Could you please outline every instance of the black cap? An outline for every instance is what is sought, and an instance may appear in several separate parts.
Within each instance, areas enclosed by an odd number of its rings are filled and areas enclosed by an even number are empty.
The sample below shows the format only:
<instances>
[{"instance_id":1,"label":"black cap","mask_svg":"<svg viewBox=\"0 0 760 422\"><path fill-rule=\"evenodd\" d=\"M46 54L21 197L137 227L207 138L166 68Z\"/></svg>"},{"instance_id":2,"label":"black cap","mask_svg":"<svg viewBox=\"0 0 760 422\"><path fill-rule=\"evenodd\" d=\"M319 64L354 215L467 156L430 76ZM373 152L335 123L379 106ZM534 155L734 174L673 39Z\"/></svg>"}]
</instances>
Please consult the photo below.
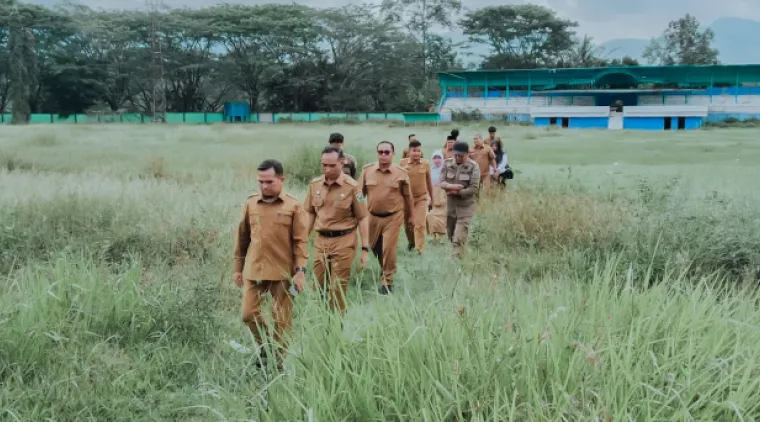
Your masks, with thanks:
<instances>
[{"instance_id":1,"label":"black cap","mask_svg":"<svg viewBox=\"0 0 760 422\"><path fill-rule=\"evenodd\" d=\"M465 142L461 141L457 141L453 146L453 153L456 155L464 155L468 154L469 150L469 145Z\"/></svg>"}]
</instances>

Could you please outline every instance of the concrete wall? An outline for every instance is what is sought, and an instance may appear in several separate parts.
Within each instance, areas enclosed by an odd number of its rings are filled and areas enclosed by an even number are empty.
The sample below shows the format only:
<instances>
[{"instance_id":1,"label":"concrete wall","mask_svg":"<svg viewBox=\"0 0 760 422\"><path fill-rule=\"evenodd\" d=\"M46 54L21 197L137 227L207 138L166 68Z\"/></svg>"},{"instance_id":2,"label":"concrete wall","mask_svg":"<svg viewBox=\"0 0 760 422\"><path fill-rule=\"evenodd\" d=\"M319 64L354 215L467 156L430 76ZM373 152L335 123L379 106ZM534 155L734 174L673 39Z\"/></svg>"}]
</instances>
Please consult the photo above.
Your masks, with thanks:
<instances>
[{"instance_id":1,"label":"concrete wall","mask_svg":"<svg viewBox=\"0 0 760 422\"><path fill-rule=\"evenodd\" d=\"M547 106L543 107L530 107L530 113L533 118L540 117L556 118L563 117L609 117L610 111L609 107L595 107L563 106L565 107L555 106Z\"/></svg>"}]
</instances>

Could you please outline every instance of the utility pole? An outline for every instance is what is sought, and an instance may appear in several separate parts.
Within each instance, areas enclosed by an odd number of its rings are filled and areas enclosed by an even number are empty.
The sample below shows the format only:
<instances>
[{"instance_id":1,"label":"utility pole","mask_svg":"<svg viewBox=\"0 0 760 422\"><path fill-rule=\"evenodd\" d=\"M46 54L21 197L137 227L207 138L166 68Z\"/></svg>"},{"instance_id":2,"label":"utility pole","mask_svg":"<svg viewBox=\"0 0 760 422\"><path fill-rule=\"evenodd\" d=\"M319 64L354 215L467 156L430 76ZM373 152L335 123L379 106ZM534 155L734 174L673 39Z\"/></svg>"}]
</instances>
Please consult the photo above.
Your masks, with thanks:
<instances>
[{"instance_id":1,"label":"utility pole","mask_svg":"<svg viewBox=\"0 0 760 422\"><path fill-rule=\"evenodd\" d=\"M161 18L161 13L164 8L163 0L145 0L150 14L150 43L151 65L152 91L151 116L151 121L154 122L166 123L166 92L164 76L164 61L162 45Z\"/></svg>"}]
</instances>

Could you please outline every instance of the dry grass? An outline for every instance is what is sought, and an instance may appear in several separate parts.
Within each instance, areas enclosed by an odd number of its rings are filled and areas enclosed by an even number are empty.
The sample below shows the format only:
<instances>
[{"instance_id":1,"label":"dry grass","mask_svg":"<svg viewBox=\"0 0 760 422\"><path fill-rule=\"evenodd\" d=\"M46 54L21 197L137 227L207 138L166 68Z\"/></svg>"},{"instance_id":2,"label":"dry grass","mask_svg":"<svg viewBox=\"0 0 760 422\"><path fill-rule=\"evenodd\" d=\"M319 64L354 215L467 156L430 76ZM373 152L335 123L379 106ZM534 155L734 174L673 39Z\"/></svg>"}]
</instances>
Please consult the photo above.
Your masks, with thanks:
<instances>
[{"instance_id":1,"label":"dry grass","mask_svg":"<svg viewBox=\"0 0 760 422\"><path fill-rule=\"evenodd\" d=\"M0 415L11 420L362 420L661 420L687 417L702 420L760 419L757 354L760 341L757 282L760 277L760 197L751 176L760 160L760 138L755 130L704 132L663 134L551 131L519 127L499 128L517 175L506 194L482 200L472 231L467 262L452 262L448 246L431 246L421 258L400 248L396 295L382 298L375 294L379 270L375 262L351 281L348 313L342 330L315 293L297 297L293 337L285 371L265 383L253 365L254 355L236 352L230 339L252 348L252 340L240 320L240 291L230 283L231 232L246 196L255 189L256 165L265 158L280 157L286 165L289 191L302 197L304 183L319 172L318 152L331 131L345 134L347 150L362 162L372 160L372 148L381 139L394 140L399 151L409 133L417 132L429 157L452 127L408 129L358 125L335 127L302 124L269 126L154 127L142 126L0 128L0 267L5 277L0 286ZM462 128L463 136L477 128Z\"/></svg>"}]
</instances>

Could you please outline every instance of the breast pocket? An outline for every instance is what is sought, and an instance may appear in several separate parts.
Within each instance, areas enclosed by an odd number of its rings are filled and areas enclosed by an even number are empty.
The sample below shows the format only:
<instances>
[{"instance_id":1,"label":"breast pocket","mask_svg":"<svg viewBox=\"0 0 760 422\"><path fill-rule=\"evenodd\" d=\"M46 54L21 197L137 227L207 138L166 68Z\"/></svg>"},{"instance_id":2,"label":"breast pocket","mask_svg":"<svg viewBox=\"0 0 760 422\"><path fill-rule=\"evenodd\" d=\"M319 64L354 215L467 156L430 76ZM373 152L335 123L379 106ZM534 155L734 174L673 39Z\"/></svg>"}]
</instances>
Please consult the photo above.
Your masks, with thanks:
<instances>
[{"instance_id":1,"label":"breast pocket","mask_svg":"<svg viewBox=\"0 0 760 422\"><path fill-rule=\"evenodd\" d=\"M447 171L446 174L446 181L455 180L456 176L456 173L453 171Z\"/></svg>"},{"instance_id":2,"label":"breast pocket","mask_svg":"<svg viewBox=\"0 0 760 422\"><path fill-rule=\"evenodd\" d=\"M342 198L338 198L335 202L335 208L336 208L342 211L345 211L351 208L351 204L353 203L353 199L351 195L348 195Z\"/></svg>"},{"instance_id":3,"label":"breast pocket","mask_svg":"<svg viewBox=\"0 0 760 422\"><path fill-rule=\"evenodd\" d=\"M364 185L366 186L366 190L368 193L372 191L377 185L377 180L371 179L369 179L364 181Z\"/></svg>"},{"instance_id":4,"label":"breast pocket","mask_svg":"<svg viewBox=\"0 0 760 422\"><path fill-rule=\"evenodd\" d=\"M275 223L281 225L285 225L289 226L292 224L293 218L293 211L291 210L284 210L278 212L275 217Z\"/></svg>"},{"instance_id":5,"label":"breast pocket","mask_svg":"<svg viewBox=\"0 0 760 422\"><path fill-rule=\"evenodd\" d=\"M260 217L258 213L255 211L249 211L248 214L248 219L250 226L254 228L259 226L260 221Z\"/></svg>"},{"instance_id":6,"label":"breast pocket","mask_svg":"<svg viewBox=\"0 0 760 422\"><path fill-rule=\"evenodd\" d=\"M424 168L419 168L418 171L418 173L423 174L427 172L428 171Z\"/></svg>"},{"instance_id":7,"label":"breast pocket","mask_svg":"<svg viewBox=\"0 0 760 422\"><path fill-rule=\"evenodd\" d=\"M311 200L311 204L316 208L321 208L324 204L324 198L320 195L312 195Z\"/></svg>"},{"instance_id":8,"label":"breast pocket","mask_svg":"<svg viewBox=\"0 0 760 422\"><path fill-rule=\"evenodd\" d=\"M463 173L465 174L461 174L458 176L458 180L461 182L469 182L471 178L469 174Z\"/></svg>"}]
</instances>

